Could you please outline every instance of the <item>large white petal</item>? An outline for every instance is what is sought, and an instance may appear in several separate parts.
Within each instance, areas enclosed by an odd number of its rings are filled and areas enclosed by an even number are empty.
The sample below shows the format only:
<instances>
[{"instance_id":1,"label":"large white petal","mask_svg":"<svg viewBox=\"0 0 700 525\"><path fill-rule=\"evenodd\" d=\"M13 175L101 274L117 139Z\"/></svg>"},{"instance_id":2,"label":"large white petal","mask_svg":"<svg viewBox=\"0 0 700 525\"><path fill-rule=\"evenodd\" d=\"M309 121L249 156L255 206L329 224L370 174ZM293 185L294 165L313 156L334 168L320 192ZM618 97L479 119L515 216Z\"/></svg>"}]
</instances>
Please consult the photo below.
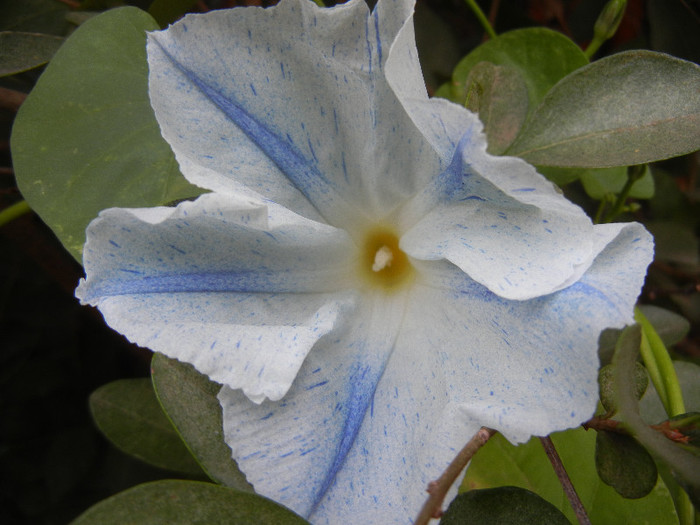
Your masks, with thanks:
<instances>
[{"instance_id":1,"label":"large white petal","mask_svg":"<svg viewBox=\"0 0 700 525\"><path fill-rule=\"evenodd\" d=\"M354 305L353 295L345 291L356 255L354 245L343 231L300 217L279 206L237 202L233 197L209 194L175 208L107 209L89 226L84 258L87 277L75 292L82 302L98 306L108 324L134 342L191 364L216 381L242 390L257 402L266 397L278 399L284 395L311 347L338 327Z\"/></svg>"},{"instance_id":2,"label":"large white petal","mask_svg":"<svg viewBox=\"0 0 700 525\"><path fill-rule=\"evenodd\" d=\"M482 425L493 427L515 442L577 425L592 415L597 399L597 338L602 329L631 322L633 305L642 283L644 270L651 259L651 238L640 225L609 225L601 238L612 238L580 281L557 293L528 301L512 301L498 297L446 261L417 262L421 279L408 296L405 311L397 301L365 303L357 310L360 319L331 344L316 345L285 400L253 407L238 393L224 388L219 396L224 412L225 435L233 454L258 491L289 506L316 524L353 523L411 524L424 500L427 483L438 476L456 453Z\"/></svg>"},{"instance_id":3,"label":"large white petal","mask_svg":"<svg viewBox=\"0 0 700 525\"><path fill-rule=\"evenodd\" d=\"M391 507L396 495L395 489L389 486L386 501L377 505L372 498L381 497L381 492L371 493L362 490L363 484L372 482L365 473L359 473L352 479L344 481L342 497L353 500L337 511L325 509L324 502L338 484L336 476L345 471L348 454L355 454L358 446L357 436L361 425L375 409L375 389L395 342L403 316L405 301L404 295L386 296L379 294L375 297L364 297L355 312L354 321L334 339L327 338L310 352L289 392L282 401L253 405L238 392L224 387L219 395L223 410L225 436L241 469L258 492L284 504L317 524L328 523L396 523L397 513ZM376 459L375 446L384 448L388 444L379 440L365 451ZM402 470L407 467L383 463L385 468Z\"/></svg>"},{"instance_id":4,"label":"large white petal","mask_svg":"<svg viewBox=\"0 0 700 525\"><path fill-rule=\"evenodd\" d=\"M513 442L523 442L533 435L543 435L575 426L591 416L597 403L598 338L601 331L609 327L619 328L633 321L633 307L642 285L645 271L653 256L652 238L639 224L606 225L600 239L613 237L580 280L565 289L549 295L525 301L512 301L497 296L446 262L419 263L424 282L411 304L421 303L406 318L415 320L415 325L405 324L403 329L420 345L437 349L442 358L439 368L443 384L450 385L446 391L450 401L469 423L476 419L480 424L497 429Z\"/></svg>"},{"instance_id":5,"label":"large white petal","mask_svg":"<svg viewBox=\"0 0 700 525\"><path fill-rule=\"evenodd\" d=\"M237 9L202 15L191 15L164 31L149 34L150 97L163 134L171 145L185 175L194 183L222 192L240 191L243 186L309 217L317 217L316 210L332 224L350 226L362 212L373 221L384 216L441 170L440 158L407 115L386 82L383 69L395 34L411 18L412 0L385 1L377 12L370 14L363 0L355 0L331 9L319 9L309 0L284 0L276 7L268 9ZM401 42L415 53L415 43L408 41ZM418 81L416 73L409 80Z\"/></svg>"},{"instance_id":6,"label":"large white petal","mask_svg":"<svg viewBox=\"0 0 700 525\"><path fill-rule=\"evenodd\" d=\"M414 258L426 260L446 259L455 264L472 278L500 296L509 299L527 299L551 293L567 286L584 272L598 252L594 250L596 239L592 223L582 210L569 202L529 165L517 158L489 156L485 151L485 140L477 125L464 134L457 148L451 165L401 210L399 220L405 233L401 239L401 248Z\"/></svg>"}]
</instances>

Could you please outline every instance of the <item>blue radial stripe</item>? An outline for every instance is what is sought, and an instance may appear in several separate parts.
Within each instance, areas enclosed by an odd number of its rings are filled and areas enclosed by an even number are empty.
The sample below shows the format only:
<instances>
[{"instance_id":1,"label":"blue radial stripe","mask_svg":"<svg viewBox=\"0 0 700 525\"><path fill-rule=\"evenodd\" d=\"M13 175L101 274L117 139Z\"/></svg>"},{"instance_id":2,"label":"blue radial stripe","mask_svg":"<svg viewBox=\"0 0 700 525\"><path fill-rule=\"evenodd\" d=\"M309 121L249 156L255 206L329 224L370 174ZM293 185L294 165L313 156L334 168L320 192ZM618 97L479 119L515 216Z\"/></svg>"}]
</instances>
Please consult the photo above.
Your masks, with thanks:
<instances>
[{"instance_id":1,"label":"blue radial stripe","mask_svg":"<svg viewBox=\"0 0 700 525\"><path fill-rule=\"evenodd\" d=\"M341 438L332 463L329 468L324 479L316 493L309 515L313 513L324 497L334 481L337 474L343 465L350 450L354 445L361 426L366 416L372 402L376 388L383 372L386 361L379 366L373 367L368 364L357 364L355 370L347 381L351 388L347 402L346 416Z\"/></svg>"},{"instance_id":2,"label":"blue radial stripe","mask_svg":"<svg viewBox=\"0 0 700 525\"><path fill-rule=\"evenodd\" d=\"M270 293L284 293L298 291L300 285L307 281L313 284L315 272L310 271L308 280L299 278L303 272L257 270L253 271L203 272L193 272L178 274L168 274L149 276L143 276L141 271L125 269L120 270L130 275L128 279L105 281L91 284L83 300L88 301L111 296L162 293L197 293L220 292L247 293L257 292Z\"/></svg>"},{"instance_id":3,"label":"blue radial stripe","mask_svg":"<svg viewBox=\"0 0 700 525\"><path fill-rule=\"evenodd\" d=\"M316 165L308 159L296 148L288 134L286 141L245 110L243 104L232 98L227 97L208 84L187 67L180 63L165 49L161 43L154 39L160 48L170 61L240 129L244 132L259 149L266 154L295 187L304 194L323 216L322 210L318 210L317 203L318 197L336 193L332 183L321 173Z\"/></svg>"}]
</instances>

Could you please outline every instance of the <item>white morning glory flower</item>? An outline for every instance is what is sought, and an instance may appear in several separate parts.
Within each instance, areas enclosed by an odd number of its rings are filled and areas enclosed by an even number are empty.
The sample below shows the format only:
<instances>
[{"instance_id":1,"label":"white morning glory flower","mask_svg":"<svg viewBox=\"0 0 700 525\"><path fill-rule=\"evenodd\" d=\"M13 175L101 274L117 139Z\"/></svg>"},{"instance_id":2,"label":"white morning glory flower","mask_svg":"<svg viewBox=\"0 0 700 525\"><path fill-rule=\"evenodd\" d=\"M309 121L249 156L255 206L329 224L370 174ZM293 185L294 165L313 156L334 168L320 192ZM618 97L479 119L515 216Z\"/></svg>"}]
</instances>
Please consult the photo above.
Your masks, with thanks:
<instances>
[{"instance_id":1,"label":"white morning glory flower","mask_svg":"<svg viewBox=\"0 0 700 525\"><path fill-rule=\"evenodd\" d=\"M381 0L371 14L362 0L323 10L306 0L284 0L274 9L242 8L188 16L165 31L149 34L150 96L159 124L188 180L213 192L171 208L105 210L89 227L83 260L87 276L76 292L82 302L98 306L109 325L139 344L191 364L223 386L220 394L226 438L238 463L256 490L317 523L410 523L423 502L427 483L436 477L482 424L497 429L513 442L575 426L592 415L597 401L597 340L601 329L632 323L632 309L652 255L652 237L638 224L593 225L584 212L563 198L551 184L520 159L489 156L477 116L451 103L427 97L416 53L412 20L413 0Z\"/></svg>"}]
</instances>

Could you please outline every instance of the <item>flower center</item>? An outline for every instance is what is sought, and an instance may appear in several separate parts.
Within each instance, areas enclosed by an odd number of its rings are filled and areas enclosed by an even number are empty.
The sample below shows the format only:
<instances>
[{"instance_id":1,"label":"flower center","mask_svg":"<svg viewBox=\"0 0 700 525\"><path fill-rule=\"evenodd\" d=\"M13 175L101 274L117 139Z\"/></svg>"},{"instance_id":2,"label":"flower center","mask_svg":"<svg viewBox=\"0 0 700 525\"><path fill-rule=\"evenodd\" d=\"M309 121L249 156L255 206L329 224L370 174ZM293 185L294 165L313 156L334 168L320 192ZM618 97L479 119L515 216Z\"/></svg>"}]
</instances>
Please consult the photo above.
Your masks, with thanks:
<instances>
[{"instance_id":1,"label":"flower center","mask_svg":"<svg viewBox=\"0 0 700 525\"><path fill-rule=\"evenodd\" d=\"M406 283L413 274L413 269L408 258L404 252L400 250L398 237L389 228L376 228L369 231L366 235L360 263L360 272L365 281L372 286L383 288L387 290L394 289L400 285Z\"/></svg>"}]
</instances>

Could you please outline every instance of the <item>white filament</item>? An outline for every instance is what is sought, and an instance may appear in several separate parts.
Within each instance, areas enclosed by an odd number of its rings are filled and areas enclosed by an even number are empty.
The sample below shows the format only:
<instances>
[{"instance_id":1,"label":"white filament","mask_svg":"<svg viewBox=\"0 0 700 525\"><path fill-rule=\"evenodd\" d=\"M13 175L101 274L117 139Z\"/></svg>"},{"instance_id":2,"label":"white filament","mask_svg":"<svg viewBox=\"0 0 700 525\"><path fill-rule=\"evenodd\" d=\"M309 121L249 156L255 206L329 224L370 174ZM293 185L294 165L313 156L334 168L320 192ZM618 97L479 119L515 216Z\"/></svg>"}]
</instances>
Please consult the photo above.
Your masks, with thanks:
<instances>
[{"instance_id":1,"label":"white filament","mask_svg":"<svg viewBox=\"0 0 700 525\"><path fill-rule=\"evenodd\" d=\"M394 257L391 249L384 245L376 252L372 269L374 272L378 272L391 265Z\"/></svg>"}]
</instances>

